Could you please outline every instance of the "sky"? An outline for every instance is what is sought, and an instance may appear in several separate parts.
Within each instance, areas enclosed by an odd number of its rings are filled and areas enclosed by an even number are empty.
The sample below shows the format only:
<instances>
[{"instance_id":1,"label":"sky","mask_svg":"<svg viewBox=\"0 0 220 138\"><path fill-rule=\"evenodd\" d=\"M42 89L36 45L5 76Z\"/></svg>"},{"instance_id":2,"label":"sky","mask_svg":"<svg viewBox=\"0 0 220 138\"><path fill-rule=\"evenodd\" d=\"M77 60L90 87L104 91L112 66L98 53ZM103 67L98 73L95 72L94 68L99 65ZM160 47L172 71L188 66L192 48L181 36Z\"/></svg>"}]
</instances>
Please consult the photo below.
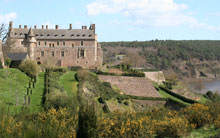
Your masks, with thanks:
<instances>
[{"instance_id":1,"label":"sky","mask_svg":"<svg viewBox=\"0 0 220 138\"><path fill-rule=\"evenodd\" d=\"M49 25L49 28L55 28L56 23L61 28L68 28L70 23L72 23L74 28L79 29L84 25L88 26L92 23L96 24L96 32L98 35L98 40L102 42L105 41L143 41L159 39L160 40L220 40L220 0L0 0L0 23L8 23L10 21L14 21L14 27L18 27L20 25L28 25L30 28L36 25L40 27L42 24Z\"/></svg>"}]
</instances>

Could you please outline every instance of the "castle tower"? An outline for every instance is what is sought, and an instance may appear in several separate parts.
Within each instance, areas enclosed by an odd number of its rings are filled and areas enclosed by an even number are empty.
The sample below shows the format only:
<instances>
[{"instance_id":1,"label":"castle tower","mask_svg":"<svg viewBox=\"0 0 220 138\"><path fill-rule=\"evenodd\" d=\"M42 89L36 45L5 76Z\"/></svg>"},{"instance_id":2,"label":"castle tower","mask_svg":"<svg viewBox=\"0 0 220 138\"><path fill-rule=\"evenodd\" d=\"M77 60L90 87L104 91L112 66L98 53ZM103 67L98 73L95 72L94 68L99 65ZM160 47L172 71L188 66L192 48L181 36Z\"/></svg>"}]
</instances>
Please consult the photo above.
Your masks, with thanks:
<instances>
[{"instance_id":1,"label":"castle tower","mask_svg":"<svg viewBox=\"0 0 220 138\"><path fill-rule=\"evenodd\" d=\"M34 60L34 50L36 46L37 42L35 38L34 32L33 31L31 27L27 35L27 39L26 44L28 50L27 51L28 55L31 60Z\"/></svg>"}]
</instances>

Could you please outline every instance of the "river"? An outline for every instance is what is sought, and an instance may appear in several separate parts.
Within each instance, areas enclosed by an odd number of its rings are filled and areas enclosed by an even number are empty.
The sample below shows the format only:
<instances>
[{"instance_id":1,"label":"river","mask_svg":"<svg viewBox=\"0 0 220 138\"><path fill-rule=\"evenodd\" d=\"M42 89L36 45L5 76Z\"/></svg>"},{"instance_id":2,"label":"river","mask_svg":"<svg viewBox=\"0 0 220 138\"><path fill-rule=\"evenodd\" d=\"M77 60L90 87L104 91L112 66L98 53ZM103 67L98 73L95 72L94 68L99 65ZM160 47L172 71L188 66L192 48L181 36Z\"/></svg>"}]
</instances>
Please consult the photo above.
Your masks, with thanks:
<instances>
[{"instance_id":1,"label":"river","mask_svg":"<svg viewBox=\"0 0 220 138\"><path fill-rule=\"evenodd\" d=\"M206 91L211 91L216 92L217 91L220 95L220 80L212 80L210 81L205 81L204 84Z\"/></svg>"}]
</instances>

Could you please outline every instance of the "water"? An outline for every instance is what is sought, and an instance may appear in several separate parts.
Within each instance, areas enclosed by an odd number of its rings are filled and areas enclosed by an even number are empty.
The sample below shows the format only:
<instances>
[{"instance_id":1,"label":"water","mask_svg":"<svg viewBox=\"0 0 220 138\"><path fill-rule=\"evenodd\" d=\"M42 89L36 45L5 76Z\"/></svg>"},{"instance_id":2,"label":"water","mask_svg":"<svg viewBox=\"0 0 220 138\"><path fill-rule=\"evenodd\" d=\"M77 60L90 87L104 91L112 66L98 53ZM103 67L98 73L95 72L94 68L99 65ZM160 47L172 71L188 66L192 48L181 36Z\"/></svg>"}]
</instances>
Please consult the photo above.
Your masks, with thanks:
<instances>
[{"instance_id":1,"label":"water","mask_svg":"<svg viewBox=\"0 0 220 138\"><path fill-rule=\"evenodd\" d=\"M220 80L211 80L213 81L208 81L204 82L205 87L206 91L210 91L217 92L220 94Z\"/></svg>"}]
</instances>

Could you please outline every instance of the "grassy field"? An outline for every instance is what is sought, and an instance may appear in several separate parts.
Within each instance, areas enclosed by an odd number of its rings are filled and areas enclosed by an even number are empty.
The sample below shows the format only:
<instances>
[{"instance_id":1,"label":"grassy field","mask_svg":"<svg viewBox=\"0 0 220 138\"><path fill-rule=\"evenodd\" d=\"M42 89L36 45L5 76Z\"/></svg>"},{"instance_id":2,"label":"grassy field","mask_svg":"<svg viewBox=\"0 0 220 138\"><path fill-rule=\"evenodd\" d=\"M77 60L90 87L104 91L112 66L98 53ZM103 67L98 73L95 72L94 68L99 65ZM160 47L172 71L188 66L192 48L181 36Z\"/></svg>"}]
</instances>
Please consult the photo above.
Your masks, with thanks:
<instances>
[{"instance_id":1,"label":"grassy field","mask_svg":"<svg viewBox=\"0 0 220 138\"><path fill-rule=\"evenodd\" d=\"M215 129L214 127L209 127L211 128L206 128L194 129L188 138L206 138L214 136L219 134L220 132L220 130Z\"/></svg>"},{"instance_id":2,"label":"grassy field","mask_svg":"<svg viewBox=\"0 0 220 138\"><path fill-rule=\"evenodd\" d=\"M28 87L29 78L25 74L20 71L16 69L0 69L0 106L10 110L10 112L16 112L17 109L17 111L23 106L24 102L24 97L26 93L27 85Z\"/></svg>"},{"instance_id":3,"label":"grassy field","mask_svg":"<svg viewBox=\"0 0 220 138\"><path fill-rule=\"evenodd\" d=\"M38 77L37 80L37 82L35 84L35 88L34 88L31 96L30 109L31 112L37 112L41 110L43 110L41 103L42 101L44 89L44 72L41 72Z\"/></svg>"},{"instance_id":4,"label":"grassy field","mask_svg":"<svg viewBox=\"0 0 220 138\"><path fill-rule=\"evenodd\" d=\"M77 95L76 94L78 89L77 86L78 82L75 80L75 76L76 72L72 71L70 71L66 73L60 77L59 84L64 88L68 95L71 94Z\"/></svg>"},{"instance_id":5,"label":"grassy field","mask_svg":"<svg viewBox=\"0 0 220 138\"><path fill-rule=\"evenodd\" d=\"M190 105L190 104L183 101L167 93L160 89L158 92L162 98L169 98L177 102L181 103L185 105Z\"/></svg>"}]
</instances>

